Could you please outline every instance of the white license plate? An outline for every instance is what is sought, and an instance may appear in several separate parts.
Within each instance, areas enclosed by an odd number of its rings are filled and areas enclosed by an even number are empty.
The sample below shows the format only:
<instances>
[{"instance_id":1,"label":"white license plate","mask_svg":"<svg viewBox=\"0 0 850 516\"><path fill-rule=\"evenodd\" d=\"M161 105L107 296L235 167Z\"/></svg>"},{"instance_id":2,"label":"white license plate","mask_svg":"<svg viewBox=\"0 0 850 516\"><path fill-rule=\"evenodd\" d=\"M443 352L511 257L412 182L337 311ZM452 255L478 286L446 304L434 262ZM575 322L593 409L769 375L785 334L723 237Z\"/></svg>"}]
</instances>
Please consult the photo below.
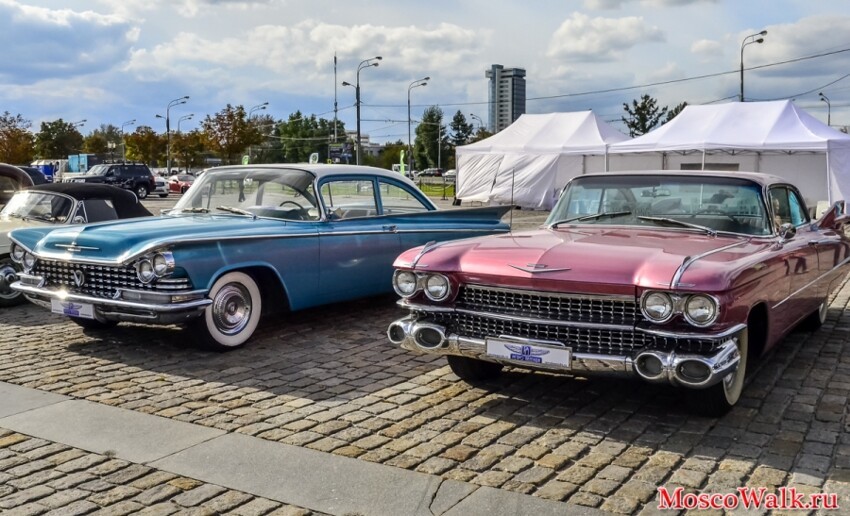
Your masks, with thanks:
<instances>
[{"instance_id":1,"label":"white license plate","mask_svg":"<svg viewBox=\"0 0 850 516\"><path fill-rule=\"evenodd\" d=\"M570 348L518 341L489 338L486 341L486 352L489 356L527 363L531 365L556 365L569 369L571 365L571 352Z\"/></svg>"},{"instance_id":2,"label":"white license plate","mask_svg":"<svg viewBox=\"0 0 850 516\"><path fill-rule=\"evenodd\" d=\"M56 299L52 299L51 304L52 312L55 313L64 315L88 319L94 319L94 310L92 304L82 303L67 301L63 301Z\"/></svg>"}]
</instances>

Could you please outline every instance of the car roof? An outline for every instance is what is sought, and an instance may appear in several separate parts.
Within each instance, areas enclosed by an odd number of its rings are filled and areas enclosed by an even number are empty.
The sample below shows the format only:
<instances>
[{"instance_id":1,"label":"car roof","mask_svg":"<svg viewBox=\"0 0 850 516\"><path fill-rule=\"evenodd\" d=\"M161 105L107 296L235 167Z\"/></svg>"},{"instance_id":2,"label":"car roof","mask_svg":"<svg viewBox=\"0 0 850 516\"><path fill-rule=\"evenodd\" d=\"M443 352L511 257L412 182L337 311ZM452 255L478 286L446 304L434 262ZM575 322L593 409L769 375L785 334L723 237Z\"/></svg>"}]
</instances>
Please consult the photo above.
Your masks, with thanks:
<instances>
[{"instance_id":1,"label":"car roof","mask_svg":"<svg viewBox=\"0 0 850 516\"><path fill-rule=\"evenodd\" d=\"M115 186L102 184L80 183L49 183L28 188L29 191L65 194L78 200L102 199L111 201L119 217L124 218L148 216L153 215L139 201L134 192Z\"/></svg>"},{"instance_id":2,"label":"car roof","mask_svg":"<svg viewBox=\"0 0 850 516\"><path fill-rule=\"evenodd\" d=\"M685 176L692 177L697 176L727 178L734 178L750 180L762 186L768 186L774 184L795 184L790 181L781 177L765 173L742 171L689 170L641 170L637 171L623 171L594 173L577 176L574 179L589 177L600 177L620 175L646 175Z\"/></svg>"},{"instance_id":3,"label":"car roof","mask_svg":"<svg viewBox=\"0 0 850 516\"><path fill-rule=\"evenodd\" d=\"M205 170L204 173L211 173L222 170L259 169L300 170L306 171L311 173L319 179L327 176L368 174L398 180L409 184L415 187L415 183L404 177L401 173L376 167L352 165L340 164L312 164L295 163L291 164L266 164L244 165L227 166L217 167Z\"/></svg>"}]
</instances>

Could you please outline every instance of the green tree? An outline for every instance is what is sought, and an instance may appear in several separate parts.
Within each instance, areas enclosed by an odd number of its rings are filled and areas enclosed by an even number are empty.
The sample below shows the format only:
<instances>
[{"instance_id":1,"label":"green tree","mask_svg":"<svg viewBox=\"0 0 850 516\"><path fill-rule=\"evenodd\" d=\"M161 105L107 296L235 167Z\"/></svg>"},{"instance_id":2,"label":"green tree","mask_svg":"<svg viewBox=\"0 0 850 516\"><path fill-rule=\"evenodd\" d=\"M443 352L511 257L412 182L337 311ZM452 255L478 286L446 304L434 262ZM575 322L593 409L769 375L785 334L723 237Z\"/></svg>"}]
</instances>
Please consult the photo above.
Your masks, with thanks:
<instances>
[{"instance_id":1,"label":"green tree","mask_svg":"<svg viewBox=\"0 0 850 516\"><path fill-rule=\"evenodd\" d=\"M466 118L459 109L454 116L450 125L451 133L449 140L452 146L455 147L467 144L472 137L474 128L472 124L467 122Z\"/></svg>"},{"instance_id":2,"label":"green tree","mask_svg":"<svg viewBox=\"0 0 850 516\"><path fill-rule=\"evenodd\" d=\"M235 107L228 104L225 108L211 117L207 115L202 123L202 127L205 135L207 148L218 154L224 164L231 164L240 162L242 154L252 145L261 143L262 137L257 127L248 120L244 107L240 105Z\"/></svg>"},{"instance_id":3,"label":"green tree","mask_svg":"<svg viewBox=\"0 0 850 516\"><path fill-rule=\"evenodd\" d=\"M103 133L99 133L95 131L84 138L83 145L83 152L88 153L102 155L109 153L108 142Z\"/></svg>"},{"instance_id":4,"label":"green tree","mask_svg":"<svg viewBox=\"0 0 850 516\"><path fill-rule=\"evenodd\" d=\"M328 145L332 142L334 133L334 121L318 118L314 115L306 116L299 111L290 115L288 119L279 123L277 128L283 145L285 162L307 162L311 153L319 153L319 162L324 162L329 158ZM344 125L337 120L337 135L345 135Z\"/></svg>"},{"instance_id":5,"label":"green tree","mask_svg":"<svg viewBox=\"0 0 850 516\"><path fill-rule=\"evenodd\" d=\"M187 170L199 168L203 167L205 163L204 154L206 149L205 144L206 139L203 133L197 129L186 133L182 132L173 134L171 138L171 152L176 163L172 163L178 170L180 166Z\"/></svg>"},{"instance_id":6,"label":"green tree","mask_svg":"<svg viewBox=\"0 0 850 516\"><path fill-rule=\"evenodd\" d=\"M668 112L668 107L660 108L657 104L657 100L647 95L643 95L639 100L632 100L632 106L626 103L623 104L624 109L629 116L620 118L628 129L631 137L639 136L647 133L657 126Z\"/></svg>"},{"instance_id":7,"label":"green tree","mask_svg":"<svg viewBox=\"0 0 850 516\"><path fill-rule=\"evenodd\" d=\"M36 136L35 145L37 155L44 159L67 158L68 155L81 153L83 149L83 137L74 124L66 122L61 119L50 122L42 122L40 130Z\"/></svg>"},{"instance_id":8,"label":"green tree","mask_svg":"<svg viewBox=\"0 0 850 516\"><path fill-rule=\"evenodd\" d=\"M443 162L447 161L447 136L445 128L442 124L443 112L438 106L431 106L424 111L420 122L416 129L416 137L413 150L414 168L420 170L441 166Z\"/></svg>"},{"instance_id":9,"label":"green tree","mask_svg":"<svg viewBox=\"0 0 850 516\"><path fill-rule=\"evenodd\" d=\"M12 115L6 110L0 117L0 162L16 164L26 164L31 163L35 155L34 136L29 130L31 126L31 122L25 119L20 114Z\"/></svg>"},{"instance_id":10,"label":"green tree","mask_svg":"<svg viewBox=\"0 0 850 516\"><path fill-rule=\"evenodd\" d=\"M687 102L683 102L668 111L664 123L669 122L679 114L681 113L684 108L688 106Z\"/></svg>"},{"instance_id":11,"label":"green tree","mask_svg":"<svg viewBox=\"0 0 850 516\"><path fill-rule=\"evenodd\" d=\"M128 159L145 163L151 166L156 167L160 162L165 163L166 143L165 135L154 132L151 127L142 125L137 127L135 131L131 134L125 134L125 140L127 148L126 153Z\"/></svg>"}]
</instances>

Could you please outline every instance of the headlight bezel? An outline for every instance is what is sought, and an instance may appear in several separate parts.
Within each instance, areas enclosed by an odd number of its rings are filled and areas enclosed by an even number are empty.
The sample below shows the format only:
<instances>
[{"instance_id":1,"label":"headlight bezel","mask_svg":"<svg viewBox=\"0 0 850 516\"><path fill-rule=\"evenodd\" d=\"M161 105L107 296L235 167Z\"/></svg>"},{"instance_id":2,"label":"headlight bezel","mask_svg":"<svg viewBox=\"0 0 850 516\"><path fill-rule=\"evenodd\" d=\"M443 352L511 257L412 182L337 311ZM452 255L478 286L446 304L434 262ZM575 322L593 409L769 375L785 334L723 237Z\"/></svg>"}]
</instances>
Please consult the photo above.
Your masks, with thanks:
<instances>
[{"instance_id":1,"label":"headlight bezel","mask_svg":"<svg viewBox=\"0 0 850 516\"><path fill-rule=\"evenodd\" d=\"M715 297L708 294L691 294L683 301L682 313L686 321L691 325L702 328L712 325L717 319L719 315L719 302ZM691 303L695 300L703 300L707 301L711 308L711 314L709 318L702 322L699 321L691 315Z\"/></svg>"},{"instance_id":2,"label":"headlight bezel","mask_svg":"<svg viewBox=\"0 0 850 516\"><path fill-rule=\"evenodd\" d=\"M431 301L439 303L451 298L455 290L451 277L447 273L427 272L422 272L406 269L396 269L393 274L393 288L396 293L404 299L409 299L415 297L421 293L426 298ZM441 289L436 290L430 287L429 283L436 279L442 285ZM403 278L406 278L403 284L409 288L401 288ZM440 294L435 294L438 290Z\"/></svg>"},{"instance_id":3,"label":"headlight bezel","mask_svg":"<svg viewBox=\"0 0 850 516\"><path fill-rule=\"evenodd\" d=\"M422 280L422 290L427 298L435 302L439 302L443 301L449 297L451 293L451 282L447 276L439 273L428 273L423 275ZM433 280L440 281L443 285L444 290L442 295L432 295L431 288L431 281Z\"/></svg>"},{"instance_id":4,"label":"headlight bezel","mask_svg":"<svg viewBox=\"0 0 850 516\"><path fill-rule=\"evenodd\" d=\"M172 274L176 268L176 264L172 252L164 250L149 253L139 257L133 262L132 267L135 269L137 278L142 284L147 285Z\"/></svg>"},{"instance_id":5,"label":"headlight bezel","mask_svg":"<svg viewBox=\"0 0 850 516\"><path fill-rule=\"evenodd\" d=\"M156 276L154 272L153 264L149 258L143 258L136 263L135 267L138 280L145 285L149 284L155 280Z\"/></svg>"},{"instance_id":6,"label":"headlight bezel","mask_svg":"<svg viewBox=\"0 0 850 516\"><path fill-rule=\"evenodd\" d=\"M721 312L721 304L718 296L703 292L682 293L657 290L648 290L643 292L640 298L639 303L640 310L645 319L651 323L658 324L663 324L678 316L690 325L699 328L705 328L711 326L719 319ZM650 317L650 313L646 308L648 299L654 295L666 296L670 301L672 307L669 314L664 319L657 319ZM691 315L689 307L692 300L706 300L711 307L712 311L711 316L704 321L700 321Z\"/></svg>"},{"instance_id":7,"label":"headlight bezel","mask_svg":"<svg viewBox=\"0 0 850 516\"><path fill-rule=\"evenodd\" d=\"M418 276L412 271L399 269L394 272L392 281L394 290L400 297L407 299L415 295L418 290ZM412 286L408 292L400 286L400 278L404 276L413 280L411 281L407 281L403 284Z\"/></svg>"},{"instance_id":8,"label":"headlight bezel","mask_svg":"<svg viewBox=\"0 0 850 516\"><path fill-rule=\"evenodd\" d=\"M668 322L675 314L675 305L673 297L669 293L661 291L646 291L642 297L640 303L640 309L645 318L654 323L661 324ZM666 314L662 317L658 318L651 316L647 306L648 300L655 295L663 298L666 302L667 307Z\"/></svg>"},{"instance_id":9,"label":"headlight bezel","mask_svg":"<svg viewBox=\"0 0 850 516\"><path fill-rule=\"evenodd\" d=\"M18 264L22 264L26 251L23 247L13 241L10 248L10 259L14 262Z\"/></svg>"},{"instance_id":10,"label":"headlight bezel","mask_svg":"<svg viewBox=\"0 0 850 516\"><path fill-rule=\"evenodd\" d=\"M28 251L25 251L21 263L24 272L29 273L34 269L37 262L37 257L32 253Z\"/></svg>"}]
</instances>

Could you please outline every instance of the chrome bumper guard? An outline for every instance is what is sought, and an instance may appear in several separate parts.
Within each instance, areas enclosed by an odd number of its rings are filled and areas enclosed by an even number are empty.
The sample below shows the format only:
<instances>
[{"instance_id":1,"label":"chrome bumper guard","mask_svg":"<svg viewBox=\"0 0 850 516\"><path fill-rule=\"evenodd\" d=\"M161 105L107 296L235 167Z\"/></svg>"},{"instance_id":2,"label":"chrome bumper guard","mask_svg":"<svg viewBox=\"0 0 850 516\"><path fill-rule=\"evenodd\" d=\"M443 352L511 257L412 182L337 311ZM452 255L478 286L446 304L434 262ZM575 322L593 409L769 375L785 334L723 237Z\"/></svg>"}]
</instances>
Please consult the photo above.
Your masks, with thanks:
<instances>
[{"instance_id":1,"label":"chrome bumper guard","mask_svg":"<svg viewBox=\"0 0 850 516\"><path fill-rule=\"evenodd\" d=\"M642 351L633 356L572 353L569 367L535 364L534 369L582 375L603 375L638 378L654 383L663 382L694 389L704 389L720 383L726 376L736 371L740 361L737 345L737 333L743 328L739 326L711 355L681 354L652 350ZM494 357L486 354L486 343L484 339L464 337L454 334L447 334L444 326L420 320L412 315L392 322L387 331L388 340L404 349L424 354L457 355L508 365L529 368L528 362Z\"/></svg>"},{"instance_id":2,"label":"chrome bumper guard","mask_svg":"<svg viewBox=\"0 0 850 516\"><path fill-rule=\"evenodd\" d=\"M181 322L200 316L204 309L213 302L205 297L206 291L163 293L140 293L132 290L122 291L122 295L130 297L138 297L162 298L163 302L134 301L123 299L112 299L72 293L62 289L52 289L42 286L42 277L24 274L18 274L19 280L11 285L12 289L21 293L30 301L40 306L51 309L50 300L55 299L68 302L86 303L93 305L98 318L110 321L119 321L169 324ZM170 299L174 297L187 297L191 299L175 302Z\"/></svg>"}]
</instances>

